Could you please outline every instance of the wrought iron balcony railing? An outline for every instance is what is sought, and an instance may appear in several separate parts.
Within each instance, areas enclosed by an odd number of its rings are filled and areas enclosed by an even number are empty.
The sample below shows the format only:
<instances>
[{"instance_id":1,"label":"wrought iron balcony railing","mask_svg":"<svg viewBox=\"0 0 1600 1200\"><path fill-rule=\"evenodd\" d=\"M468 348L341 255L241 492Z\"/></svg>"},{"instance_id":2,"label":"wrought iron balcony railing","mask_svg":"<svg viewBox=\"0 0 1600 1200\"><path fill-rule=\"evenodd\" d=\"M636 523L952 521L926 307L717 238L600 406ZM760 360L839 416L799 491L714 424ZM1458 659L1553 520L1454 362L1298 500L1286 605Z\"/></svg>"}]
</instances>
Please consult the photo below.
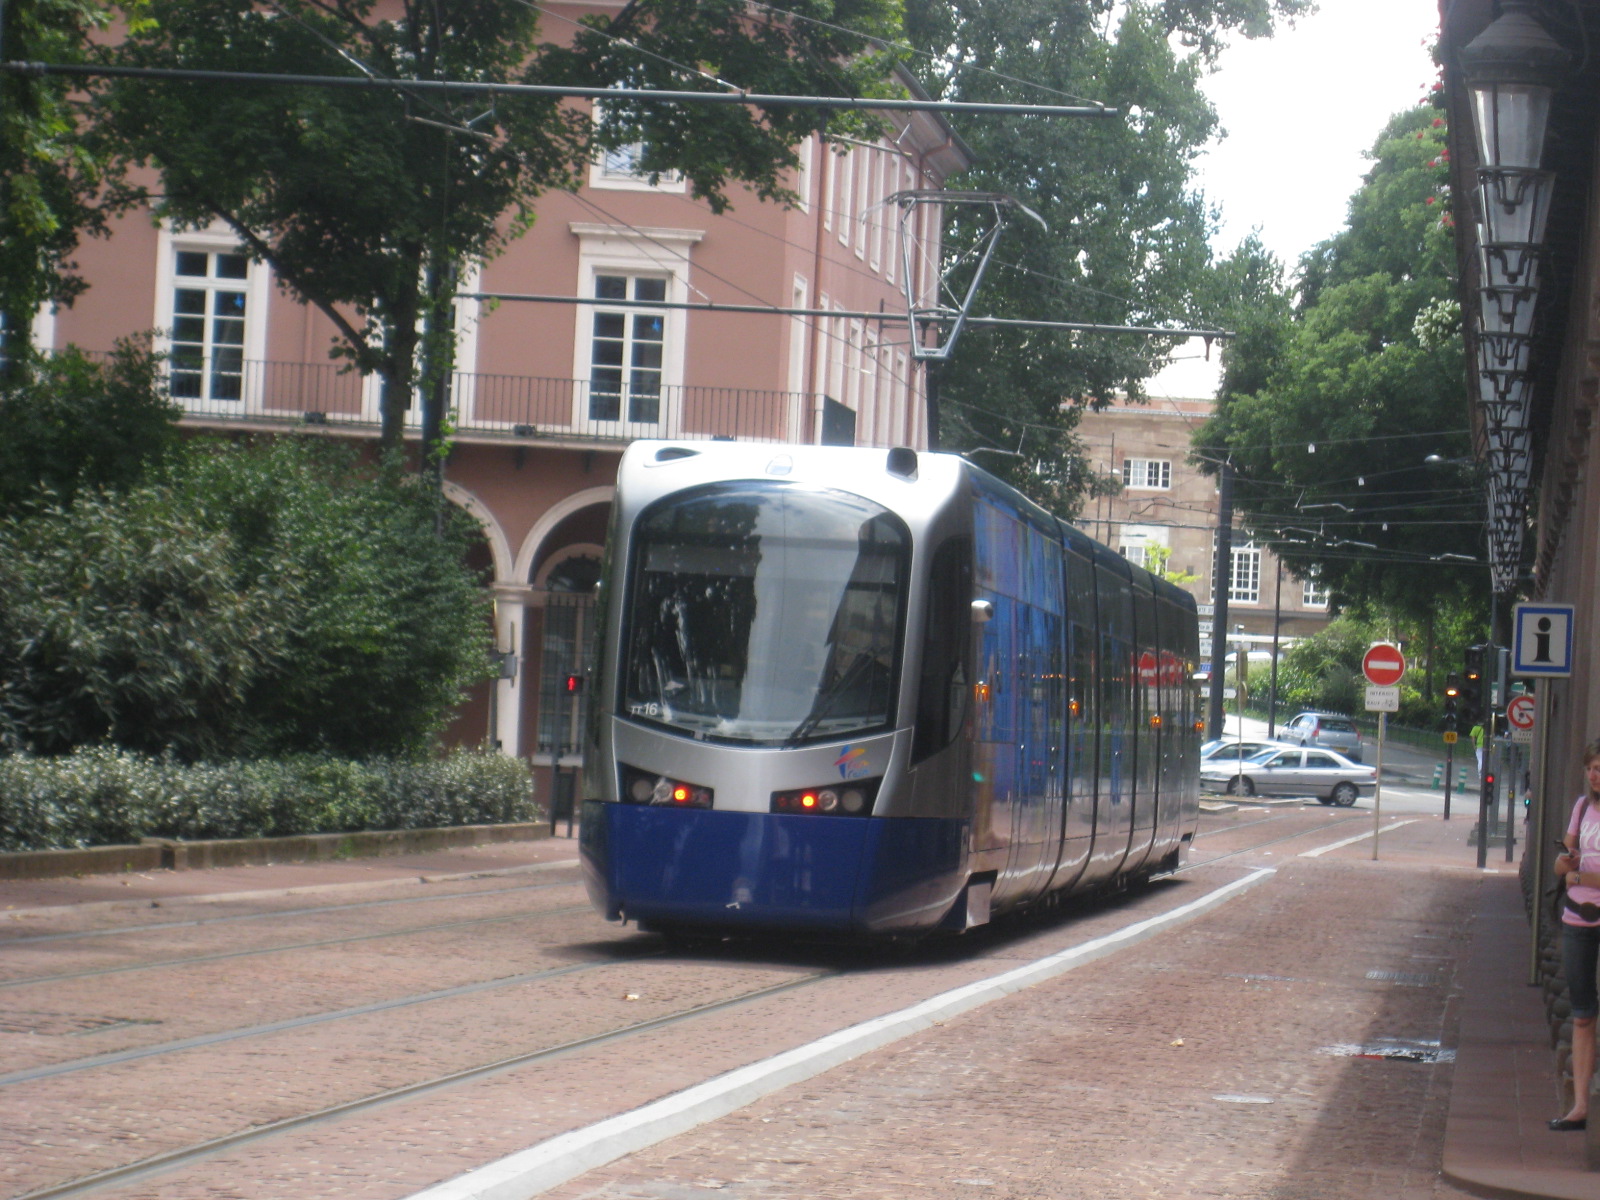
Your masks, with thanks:
<instances>
[{"instance_id":1,"label":"wrought iron balcony railing","mask_svg":"<svg viewBox=\"0 0 1600 1200\"><path fill-rule=\"evenodd\" d=\"M614 443L653 437L728 438L751 441L808 440L824 401L819 394L696 386L605 386L582 380L459 372L451 376L449 409L455 437L471 439L520 439ZM380 381L333 365L247 360L202 371L169 371L168 389L188 420L201 424L323 425L375 430L380 424ZM408 425L414 432L420 416L420 404L413 400Z\"/></svg>"}]
</instances>

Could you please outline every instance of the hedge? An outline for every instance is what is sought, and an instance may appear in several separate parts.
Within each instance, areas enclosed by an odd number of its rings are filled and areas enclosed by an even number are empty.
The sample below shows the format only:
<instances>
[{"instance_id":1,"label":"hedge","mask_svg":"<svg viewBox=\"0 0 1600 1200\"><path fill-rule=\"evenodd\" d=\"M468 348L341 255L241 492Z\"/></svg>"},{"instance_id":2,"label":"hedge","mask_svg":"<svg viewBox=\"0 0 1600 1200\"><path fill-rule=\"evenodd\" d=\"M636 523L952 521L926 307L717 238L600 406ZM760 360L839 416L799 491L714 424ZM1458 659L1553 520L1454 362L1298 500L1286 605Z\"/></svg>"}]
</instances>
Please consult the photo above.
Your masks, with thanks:
<instances>
[{"instance_id":1,"label":"hedge","mask_svg":"<svg viewBox=\"0 0 1600 1200\"><path fill-rule=\"evenodd\" d=\"M93 747L50 759L20 755L0 758L0 851L54 849L130 843L147 836L192 840L420 828L538 820L531 771L526 761L493 753L458 751L438 760L376 759L361 761L310 755L275 759L235 760L184 764L170 757L154 758L110 747Z\"/></svg>"}]
</instances>

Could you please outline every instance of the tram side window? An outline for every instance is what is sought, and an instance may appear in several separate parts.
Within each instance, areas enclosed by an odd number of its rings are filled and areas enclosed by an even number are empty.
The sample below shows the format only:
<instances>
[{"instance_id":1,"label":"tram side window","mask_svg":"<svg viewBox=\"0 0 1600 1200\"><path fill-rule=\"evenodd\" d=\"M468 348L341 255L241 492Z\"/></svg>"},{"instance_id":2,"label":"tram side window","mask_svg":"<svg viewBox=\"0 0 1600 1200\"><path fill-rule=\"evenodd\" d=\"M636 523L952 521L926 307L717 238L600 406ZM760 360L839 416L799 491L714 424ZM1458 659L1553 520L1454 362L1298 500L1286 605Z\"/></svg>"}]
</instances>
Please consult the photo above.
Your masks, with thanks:
<instances>
[{"instance_id":1,"label":"tram side window","mask_svg":"<svg viewBox=\"0 0 1600 1200\"><path fill-rule=\"evenodd\" d=\"M966 667L970 644L972 583L971 544L966 537L951 537L935 550L930 569L912 760L917 763L948 745L958 734L966 716L969 672Z\"/></svg>"}]
</instances>

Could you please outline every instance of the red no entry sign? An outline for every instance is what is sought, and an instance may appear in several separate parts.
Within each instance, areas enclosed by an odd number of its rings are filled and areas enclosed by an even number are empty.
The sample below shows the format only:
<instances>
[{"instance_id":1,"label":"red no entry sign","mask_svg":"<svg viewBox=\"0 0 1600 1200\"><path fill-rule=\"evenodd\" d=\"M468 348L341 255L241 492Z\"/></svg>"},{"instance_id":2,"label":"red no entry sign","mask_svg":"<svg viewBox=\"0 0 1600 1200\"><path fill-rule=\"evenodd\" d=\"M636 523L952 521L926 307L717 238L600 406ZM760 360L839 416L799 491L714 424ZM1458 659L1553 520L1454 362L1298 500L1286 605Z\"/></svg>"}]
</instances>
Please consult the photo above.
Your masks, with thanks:
<instances>
[{"instance_id":1,"label":"red no entry sign","mask_svg":"<svg viewBox=\"0 0 1600 1200\"><path fill-rule=\"evenodd\" d=\"M1404 673L1406 666L1404 658L1397 647L1387 644L1379 644L1370 648L1363 657L1362 668L1366 679L1375 686L1392 686L1398 684Z\"/></svg>"}]
</instances>

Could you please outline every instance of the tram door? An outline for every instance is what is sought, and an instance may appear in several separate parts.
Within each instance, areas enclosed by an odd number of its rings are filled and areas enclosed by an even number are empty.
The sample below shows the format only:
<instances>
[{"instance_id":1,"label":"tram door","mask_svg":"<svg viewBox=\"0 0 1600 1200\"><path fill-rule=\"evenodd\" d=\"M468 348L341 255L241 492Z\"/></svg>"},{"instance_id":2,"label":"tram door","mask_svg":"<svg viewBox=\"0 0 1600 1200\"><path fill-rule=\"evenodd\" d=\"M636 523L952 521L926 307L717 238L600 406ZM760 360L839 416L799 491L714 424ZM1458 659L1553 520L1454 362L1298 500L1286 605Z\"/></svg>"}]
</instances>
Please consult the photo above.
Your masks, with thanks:
<instances>
[{"instance_id":1,"label":"tram door","mask_svg":"<svg viewBox=\"0 0 1600 1200\"><path fill-rule=\"evenodd\" d=\"M1093 570L1089 557L1072 540L1064 555L1064 736L1062 740L1063 798L1062 844L1054 887L1067 887L1082 873L1088 861L1094 838L1096 811L1097 743L1099 696L1095 667L1097 613Z\"/></svg>"}]
</instances>

